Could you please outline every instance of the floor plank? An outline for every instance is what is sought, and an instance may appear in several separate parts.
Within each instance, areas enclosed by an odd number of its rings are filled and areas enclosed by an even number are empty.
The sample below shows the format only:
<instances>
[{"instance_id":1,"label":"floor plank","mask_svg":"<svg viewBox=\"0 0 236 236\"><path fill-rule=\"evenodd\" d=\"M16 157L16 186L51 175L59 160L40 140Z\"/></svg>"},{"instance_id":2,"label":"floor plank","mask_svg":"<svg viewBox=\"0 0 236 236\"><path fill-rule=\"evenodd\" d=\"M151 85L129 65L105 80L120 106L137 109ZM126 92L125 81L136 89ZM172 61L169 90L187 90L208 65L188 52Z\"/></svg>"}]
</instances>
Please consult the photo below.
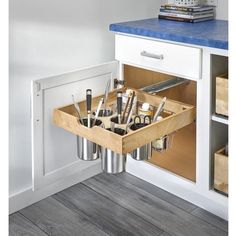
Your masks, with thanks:
<instances>
[{"instance_id":1,"label":"floor plank","mask_svg":"<svg viewBox=\"0 0 236 236\"><path fill-rule=\"evenodd\" d=\"M15 213L9 216L9 236L20 236L24 235L31 236L47 236L47 234L45 233L32 223L19 213Z\"/></svg>"},{"instance_id":2,"label":"floor plank","mask_svg":"<svg viewBox=\"0 0 236 236\"><path fill-rule=\"evenodd\" d=\"M76 213L72 211L66 207L56 200L51 197L49 197L20 211L20 213L30 220L36 225L49 235L54 236L79 236L77 235L86 236L106 236L108 235L90 222L84 217L83 213Z\"/></svg>"},{"instance_id":3,"label":"floor plank","mask_svg":"<svg viewBox=\"0 0 236 236\"><path fill-rule=\"evenodd\" d=\"M87 186L109 198L113 201L128 209L138 215L160 228L161 228L166 232L172 235L181 236L226 236L227 233L186 212L181 209L176 207L169 203L129 183L125 182L118 178L114 176L105 174L99 174L99 175L89 179L83 182Z\"/></svg>"},{"instance_id":4,"label":"floor plank","mask_svg":"<svg viewBox=\"0 0 236 236\"><path fill-rule=\"evenodd\" d=\"M164 232L157 227L139 217L133 213L122 207L116 204L110 200L99 194L87 187L81 184L78 184L52 196L55 198L67 207L76 212L84 212L88 216L88 220L94 223L105 232L110 235L135 236L157 236Z\"/></svg>"},{"instance_id":5,"label":"floor plank","mask_svg":"<svg viewBox=\"0 0 236 236\"><path fill-rule=\"evenodd\" d=\"M43 200L22 210L18 213L10 215L9 220L9 236L21 235L38 236L45 236L50 235L55 236L74 236L81 235L88 236L93 235L103 236L108 235L115 236L124 235L130 236L135 235L146 236L150 235L169 236L226 236L228 231L228 222L202 209L167 192L131 175L124 173L117 175L108 175L103 173Z\"/></svg>"},{"instance_id":6,"label":"floor plank","mask_svg":"<svg viewBox=\"0 0 236 236\"><path fill-rule=\"evenodd\" d=\"M164 232L159 236L171 236L171 235L165 232Z\"/></svg>"},{"instance_id":7,"label":"floor plank","mask_svg":"<svg viewBox=\"0 0 236 236\"><path fill-rule=\"evenodd\" d=\"M228 221L226 221L223 219L205 210L200 208L196 208L191 214L192 214L211 224L225 231L226 232L228 232Z\"/></svg>"},{"instance_id":8,"label":"floor plank","mask_svg":"<svg viewBox=\"0 0 236 236\"><path fill-rule=\"evenodd\" d=\"M186 211L187 212L192 212L195 208L196 210L197 206L168 192L149 183L130 174L126 173L122 173L118 175L115 176L117 177L123 181L132 184L137 187L144 190L149 193L178 207Z\"/></svg>"}]
</instances>

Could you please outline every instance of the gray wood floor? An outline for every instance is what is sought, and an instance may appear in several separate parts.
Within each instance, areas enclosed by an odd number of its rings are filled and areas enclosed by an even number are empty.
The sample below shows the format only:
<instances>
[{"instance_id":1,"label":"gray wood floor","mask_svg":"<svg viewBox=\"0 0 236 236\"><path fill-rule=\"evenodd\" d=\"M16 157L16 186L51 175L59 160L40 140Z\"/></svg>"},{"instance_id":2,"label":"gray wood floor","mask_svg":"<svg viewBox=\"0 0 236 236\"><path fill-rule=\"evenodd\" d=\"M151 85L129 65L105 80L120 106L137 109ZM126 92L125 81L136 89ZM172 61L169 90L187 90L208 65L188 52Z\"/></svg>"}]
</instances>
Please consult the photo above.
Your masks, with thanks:
<instances>
[{"instance_id":1,"label":"gray wood floor","mask_svg":"<svg viewBox=\"0 0 236 236\"><path fill-rule=\"evenodd\" d=\"M110 175L102 173L96 176L34 204L16 213L10 215L9 236L19 235L38 236L78 236L82 235L87 236L93 235L100 236L106 235L127 236L137 235L138 236L171 236L224 236L228 235L228 223L206 211L167 192L133 176L129 174L125 173L117 175Z\"/></svg>"}]
</instances>

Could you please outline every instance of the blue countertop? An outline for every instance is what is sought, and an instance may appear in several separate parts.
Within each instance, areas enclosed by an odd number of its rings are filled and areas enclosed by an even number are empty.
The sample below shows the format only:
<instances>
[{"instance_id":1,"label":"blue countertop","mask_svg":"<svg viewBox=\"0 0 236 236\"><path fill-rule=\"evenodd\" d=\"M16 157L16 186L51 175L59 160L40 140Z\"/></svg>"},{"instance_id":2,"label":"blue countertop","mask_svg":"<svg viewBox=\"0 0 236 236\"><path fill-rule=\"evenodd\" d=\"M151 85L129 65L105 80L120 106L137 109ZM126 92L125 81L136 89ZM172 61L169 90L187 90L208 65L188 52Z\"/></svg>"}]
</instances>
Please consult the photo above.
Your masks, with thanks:
<instances>
[{"instance_id":1,"label":"blue countertop","mask_svg":"<svg viewBox=\"0 0 236 236\"><path fill-rule=\"evenodd\" d=\"M228 21L220 20L213 20L204 22L194 23L179 22L175 21L158 19L159 18L148 19L142 20L125 22L119 23L115 23L110 25L110 31L111 31L129 34L166 40L184 43L197 45L216 48L223 49L228 49Z\"/></svg>"}]
</instances>

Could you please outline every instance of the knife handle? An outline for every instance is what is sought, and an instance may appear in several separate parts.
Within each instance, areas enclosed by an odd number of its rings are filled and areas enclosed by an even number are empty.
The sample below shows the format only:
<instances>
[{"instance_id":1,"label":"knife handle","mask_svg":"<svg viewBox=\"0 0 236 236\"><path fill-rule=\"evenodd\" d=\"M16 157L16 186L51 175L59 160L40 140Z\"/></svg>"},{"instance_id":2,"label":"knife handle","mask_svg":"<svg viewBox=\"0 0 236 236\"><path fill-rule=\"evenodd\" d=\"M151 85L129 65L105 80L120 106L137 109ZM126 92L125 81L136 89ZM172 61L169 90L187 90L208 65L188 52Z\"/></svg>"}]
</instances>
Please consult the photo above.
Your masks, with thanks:
<instances>
[{"instance_id":1,"label":"knife handle","mask_svg":"<svg viewBox=\"0 0 236 236\"><path fill-rule=\"evenodd\" d=\"M86 101L87 111L91 111L92 96L92 90L91 89L87 89L86 92Z\"/></svg>"},{"instance_id":2,"label":"knife handle","mask_svg":"<svg viewBox=\"0 0 236 236\"><path fill-rule=\"evenodd\" d=\"M118 115L121 115L122 111L122 92L117 92L117 111Z\"/></svg>"}]
</instances>

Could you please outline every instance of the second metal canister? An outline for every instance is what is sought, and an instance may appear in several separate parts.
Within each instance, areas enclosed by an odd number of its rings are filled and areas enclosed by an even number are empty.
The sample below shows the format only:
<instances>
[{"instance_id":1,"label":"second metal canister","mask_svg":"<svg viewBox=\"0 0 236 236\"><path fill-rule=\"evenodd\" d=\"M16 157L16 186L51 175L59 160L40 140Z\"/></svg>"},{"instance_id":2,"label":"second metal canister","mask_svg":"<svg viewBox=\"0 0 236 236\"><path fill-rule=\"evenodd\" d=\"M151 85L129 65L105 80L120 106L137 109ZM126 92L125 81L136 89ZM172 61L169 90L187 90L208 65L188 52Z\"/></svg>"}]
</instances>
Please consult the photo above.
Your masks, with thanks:
<instances>
[{"instance_id":1,"label":"second metal canister","mask_svg":"<svg viewBox=\"0 0 236 236\"><path fill-rule=\"evenodd\" d=\"M152 143L147 143L149 144L144 145L140 147L139 147L131 152L131 157L136 160L138 161L149 160L151 158L152 154ZM147 126L149 124L143 123L139 123L136 125L134 124L130 126L130 130L134 131L140 128Z\"/></svg>"},{"instance_id":2,"label":"second metal canister","mask_svg":"<svg viewBox=\"0 0 236 236\"><path fill-rule=\"evenodd\" d=\"M102 170L107 173L112 174L116 174L125 171L126 163L126 159L127 155L125 154L120 154L113 151L109 149L105 148L102 147ZM125 130L119 128L115 128L114 131L116 133L120 135L124 135L125 134ZM109 128L108 130L110 130Z\"/></svg>"},{"instance_id":3,"label":"second metal canister","mask_svg":"<svg viewBox=\"0 0 236 236\"><path fill-rule=\"evenodd\" d=\"M149 160L151 158L152 154L152 145L153 144L149 143L136 149L132 151L131 155L133 159L137 160L138 161Z\"/></svg>"},{"instance_id":4,"label":"second metal canister","mask_svg":"<svg viewBox=\"0 0 236 236\"><path fill-rule=\"evenodd\" d=\"M107 173L114 174L120 173L124 171L125 171L126 159L126 155L121 154L113 152L112 150L106 148L103 150L102 159L102 170Z\"/></svg>"}]
</instances>

